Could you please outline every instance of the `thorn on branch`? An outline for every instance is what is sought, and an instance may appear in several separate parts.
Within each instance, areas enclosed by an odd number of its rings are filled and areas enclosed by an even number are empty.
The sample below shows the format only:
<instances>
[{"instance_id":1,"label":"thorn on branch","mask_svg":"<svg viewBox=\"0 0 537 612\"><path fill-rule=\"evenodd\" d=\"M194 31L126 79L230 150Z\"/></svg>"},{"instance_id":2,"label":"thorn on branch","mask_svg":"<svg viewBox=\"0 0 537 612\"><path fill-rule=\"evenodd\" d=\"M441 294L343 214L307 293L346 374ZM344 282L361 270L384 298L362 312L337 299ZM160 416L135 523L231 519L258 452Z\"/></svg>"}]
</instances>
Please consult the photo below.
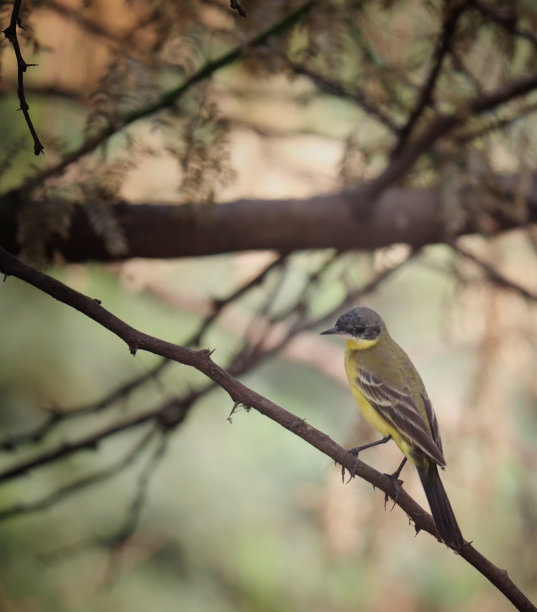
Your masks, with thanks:
<instances>
[{"instance_id":1,"label":"thorn on branch","mask_svg":"<svg viewBox=\"0 0 537 612\"><path fill-rule=\"evenodd\" d=\"M226 420L231 424L232 424L232 416L236 413L237 413L239 408L242 406L245 411L245 412L249 413L252 407L251 406L246 404L241 401L235 401L231 411Z\"/></svg>"},{"instance_id":2,"label":"thorn on branch","mask_svg":"<svg viewBox=\"0 0 537 612\"><path fill-rule=\"evenodd\" d=\"M227 420L231 425L232 423L232 418L233 414L237 411L241 404L240 402L235 402L230 413L227 418Z\"/></svg>"}]
</instances>

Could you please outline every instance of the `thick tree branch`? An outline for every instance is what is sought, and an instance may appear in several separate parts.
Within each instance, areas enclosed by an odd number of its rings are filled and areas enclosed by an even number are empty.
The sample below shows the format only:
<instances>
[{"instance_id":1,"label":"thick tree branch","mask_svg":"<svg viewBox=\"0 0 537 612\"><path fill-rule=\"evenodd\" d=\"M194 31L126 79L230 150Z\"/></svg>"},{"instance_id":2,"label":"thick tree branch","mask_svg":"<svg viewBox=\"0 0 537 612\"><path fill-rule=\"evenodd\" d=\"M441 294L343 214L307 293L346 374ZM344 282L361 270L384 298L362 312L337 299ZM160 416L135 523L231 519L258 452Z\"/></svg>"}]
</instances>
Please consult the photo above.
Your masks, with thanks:
<instances>
[{"instance_id":1,"label":"thick tree branch","mask_svg":"<svg viewBox=\"0 0 537 612\"><path fill-rule=\"evenodd\" d=\"M0 271L7 276L12 275L28 283L54 298L78 310L124 340L133 354L138 350L145 350L195 368L227 392L235 405L240 404L253 408L298 436L348 469L353 468L354 458L328 436L246 386L232 376L213 361L209 350L192 350L151 336L135 329L102 307L99 301L88 297L22 262L0 247ZM537 609L513 583L506 572L483 557L470 543L466 542L457 552L489 580L521 611L535 612ZM402 489L398 496L397 503L413 521L417 530L424 530L437 536L432 518ZM393 483L388 476L381 474L360 461L356 474L393 498L395 494Z\"/></svg>"},{"instance_id":2,"label":"thick tree branch","mask_svg":"<svg viewBox=\"0 0 537 612\"><path fill-rule=\"evenodd\" d=\"M366 187L307 199L253 200L240 200L217 205L191 204L184 205L119 203L115 209L117 220L128 246L128 257L157 258L173 258L255 250L272 250L284 253L306 249L334 248L340 250L371 250L397 243L406 243L415 248L444 241L446 237L442 217L441 201L437 191L393 188L385 191L377 200L373 208ZM118 256L109 253L102 239L92 228L82 205L75 208L69 237L52 236L45 247L50 256L56 251L68 262L81 262L89 260L107 261L118 260ZM13 194L0 201L0 246L13 253L20 251L17 241L17 198ZM517 227L521 222L501 211L487 211L496 233ZM527 223L537 222L537 177L527 195ZM498 178L506 203L514 199L516 176ZM481 231L475 218L460 230L460 235Z\"/></svg>"}]
</instances>

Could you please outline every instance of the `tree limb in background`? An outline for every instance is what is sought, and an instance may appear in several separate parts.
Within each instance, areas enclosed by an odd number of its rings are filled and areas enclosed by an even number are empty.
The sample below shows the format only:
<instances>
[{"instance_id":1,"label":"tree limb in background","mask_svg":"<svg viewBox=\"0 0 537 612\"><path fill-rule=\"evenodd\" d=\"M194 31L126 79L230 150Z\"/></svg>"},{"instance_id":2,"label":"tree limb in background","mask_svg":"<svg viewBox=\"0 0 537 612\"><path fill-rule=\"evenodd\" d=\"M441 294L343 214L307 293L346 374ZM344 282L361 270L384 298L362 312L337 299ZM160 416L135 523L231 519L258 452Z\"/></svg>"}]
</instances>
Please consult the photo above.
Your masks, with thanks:
<instances>
[{"instance_id":1,"label":"tree limb in background","mask_svg":"<svg viewBox=\"0 0 537 612\"><path fill-rule=\"evenodd\" d=\"M501 105L525 95L537 88L537 74L517 79L503 85L495 91L474 97L461 103L454 113L446 114L439 113L430 120L428 124L423 126L419 136L410 142L392 157L385 169L375 178L363 186L365 196L370 202L369 207L372 211L375 202L379 195L388 187L393 185L404 177L412 168L420 156L431 149L433 144L456 128L462 125L471 118L475 117L495 109ZM364 213L357 207L356 214L360 215Z\"/></svg>"},{"instance_id":2,"label":"tree limb in background","mask_svg":"<svg viewBox=\"0 0 537 612\"><path fill-rule=\"evenodd\" d=\"M118 336L128 345L130 351L133 355L139 350L145 350L195 368L227 392L235 406L240 404L256 410L284 427L336 461L349 470L354 467L355 459L328 436L246 386L215 363L211 357L212 352L207 350L194 350L156 338L135 329L102 307L99 302L84 295L21 262L4 250L0 248L0 269L6 276L13 275L54 298L76 309ZM526 612L536 612L536 608L510 579L507 572L497 567L482 555L467 541L457 553L480 572L520 610ZM417 530L424 530L437 536L432 517L402 489L397 496L397 503L413 521ZM393 483L388 476L382 474L360 461L355 473L394 498L396 494Z\"/></svg>"},{"instance_id":3,"label":"tree limb in background","mask_svg":"<svg viewBox=\"0 0 537 612\"><path fill-rule=\"evenodd\" d=\"M4 30L4 34L13 47L17 62L18 84L17 91L21 110L23 114L34 142L34 152L36 156L44 151L44 147L37 134L29 113L29 106L26 100L24 85L24 74L28 67L36 66L38 64L27 64L23 58L18 41L17 30L17 26L22 28L20 14L21 0L14 0L10 23L8 27Z\"/></svg>"},{"instance_id":4,"label":"tree limb in background","mask_svg":"<svg viewBox=\"0 0 537 612\"><path fill-rule=\"evenodd\" d=\"M213 206L200 203L182 205L166 204L136 204L120 203L112 209L127 243L130 258L172 258L257 250L273 250L283 254L306 249L371 250L402 242L416 248L446 240L440 189L388 189L374 202L365 187L339 191L334 194L301 199L238 200ZM69 238L52 236L45 248L50 257L57 251L67 262L112 261L119 259L108 251L102 239L91 226L82 205L74 208ZM12 193L0 208L0 247L17 254L17 200ZM492 234L537 221L537 181L535 176L527 194L527 219L524 224L500 211L486 211L493 224ZM517 176L497 176L506 201L516 193ZM481 228L475 219L469 219L456 235L479 233Z\"/></svg>"},{"instance_id":5,"label":"tree limb in background","mask_svg":"<svg viewBox=\"0 0 537 612\"><path fill-rule=\"evenodd\" d=\"M0 510L0 522L13 518L43 511L55 505L59 502L64 500L70 496L115 476L125 470L137 461L158 430L154 427L143 433L143 435L123 457L115 463L105 468L76 479L68 484L59 487L50 493L37 500L25 503L16 503L6 508Z\"/></svg>"}]
</instances>

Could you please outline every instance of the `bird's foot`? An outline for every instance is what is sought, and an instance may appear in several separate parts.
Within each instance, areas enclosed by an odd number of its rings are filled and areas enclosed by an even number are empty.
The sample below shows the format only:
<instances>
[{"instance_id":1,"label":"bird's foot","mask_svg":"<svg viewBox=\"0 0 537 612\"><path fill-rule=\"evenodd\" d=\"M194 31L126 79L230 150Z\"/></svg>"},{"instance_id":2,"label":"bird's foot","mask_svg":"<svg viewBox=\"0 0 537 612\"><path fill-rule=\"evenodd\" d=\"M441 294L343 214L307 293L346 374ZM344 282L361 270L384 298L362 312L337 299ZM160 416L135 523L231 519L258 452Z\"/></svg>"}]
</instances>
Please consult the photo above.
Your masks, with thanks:
<instances>
[{"instance_id":1,"label":"bird's foot","mask_svg":"<svg viewBox=\"0 0 537 612\"><path fill-rule=\"evenodd\" d=\"M388 477L392 483L394 491L394 495L390 496L387 492L385 494L384 504L385 510L390 497L393 499L393 504L390 510L391 513L397 503L401 490L401 485L404 482L398 478L399 474L399 470L392 474L383 474Z\"/></svg>"},{"instance_id":2,"label":"bird's foot","mask_svg":"<svg viewBox=\"0 0 537 612\"><path fill-rule=\"evenodd\" d=\"M349 477L347 481L347 484L353 479L357 472L358 466L360 462L358 456L361 449L362 451L362 447L358 447L347 450L354 458L353 464L350 469L348 469L349 473ZM341 475L342 473L342 482L345 483L345 472L346 468L342 465Z\"/></svg>"}]
</instances>

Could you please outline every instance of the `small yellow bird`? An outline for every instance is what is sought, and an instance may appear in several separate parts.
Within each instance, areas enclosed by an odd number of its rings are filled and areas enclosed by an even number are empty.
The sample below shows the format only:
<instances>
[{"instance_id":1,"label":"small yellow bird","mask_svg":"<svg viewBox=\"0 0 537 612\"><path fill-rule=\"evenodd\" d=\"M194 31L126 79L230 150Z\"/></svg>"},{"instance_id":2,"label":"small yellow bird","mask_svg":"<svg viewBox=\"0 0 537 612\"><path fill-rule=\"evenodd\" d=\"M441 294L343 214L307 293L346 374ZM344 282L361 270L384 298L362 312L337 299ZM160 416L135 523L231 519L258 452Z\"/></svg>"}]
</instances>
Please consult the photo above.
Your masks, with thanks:
<instances>
[{"instance_id":1,"label":"small yellow bird","mask_svg":"<svg viewBox=\"0 0 537 612\"><path fill-rule=\"evenodd\" d=\"M382 440L350 450L356 458L361 450L393 440L406 457L392 477L397 487L397 478L407 459L415 465L425 491L439 536L450 548L459 549L464 541L437 469L446 465L436 417L422 380L409 357L391 337L382 318L374 311L365 307L356 307L339 317L334 327L321 333L338 335L346 338L345 369L352 393L363 415L370 425L384 436Z\"/></svg>"}]
</instances>

